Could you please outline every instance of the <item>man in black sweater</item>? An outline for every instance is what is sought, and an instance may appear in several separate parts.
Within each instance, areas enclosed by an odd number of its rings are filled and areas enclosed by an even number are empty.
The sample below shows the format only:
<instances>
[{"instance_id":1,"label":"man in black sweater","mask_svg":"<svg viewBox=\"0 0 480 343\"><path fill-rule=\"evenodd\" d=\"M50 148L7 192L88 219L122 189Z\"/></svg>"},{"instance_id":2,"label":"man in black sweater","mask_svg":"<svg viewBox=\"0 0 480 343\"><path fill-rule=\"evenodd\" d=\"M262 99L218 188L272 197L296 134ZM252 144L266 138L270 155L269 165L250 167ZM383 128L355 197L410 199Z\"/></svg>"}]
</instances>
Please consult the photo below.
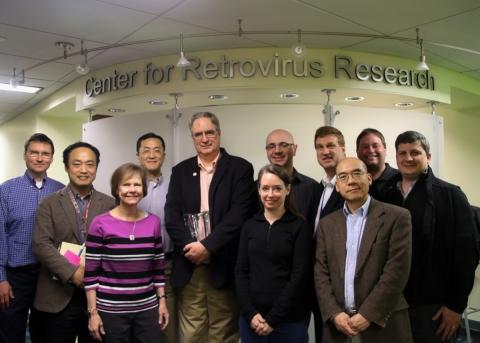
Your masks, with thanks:
<instances>
[{"instance_id":1,"label":"man in black sweater","mask_svg":"<svg viewBox=\"0 0 480 343\"><path fill-rule=\"evenodd\" d=\"M395 142L397 164L401 174L391 180L385 190L386 200L391 203L405 207L410 211L412 218L412 265L409 279L404 294L410 307L409 311L413 335L415 342L453 342L455 334L460 324L462 313L467 305L468 297L473 285L475 271L478 261L478 253L476 243L476 234L471 209L466 197L459 187L448 183L435 177L429 165L431 157L429 143L423 134L413 131L406 131L398 136Z\"/></svg>"}]
</instances>

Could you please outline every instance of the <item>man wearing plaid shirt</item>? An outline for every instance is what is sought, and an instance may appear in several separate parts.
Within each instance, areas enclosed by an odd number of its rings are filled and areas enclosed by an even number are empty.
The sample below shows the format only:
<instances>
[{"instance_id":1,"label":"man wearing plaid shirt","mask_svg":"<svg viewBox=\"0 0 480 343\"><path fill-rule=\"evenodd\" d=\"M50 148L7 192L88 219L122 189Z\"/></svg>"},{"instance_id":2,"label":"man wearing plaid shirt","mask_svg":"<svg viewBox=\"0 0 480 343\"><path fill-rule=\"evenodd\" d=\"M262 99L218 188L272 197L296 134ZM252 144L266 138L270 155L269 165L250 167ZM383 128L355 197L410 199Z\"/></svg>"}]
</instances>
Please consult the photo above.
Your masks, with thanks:
<instances>
[{"instance_id":1,"label":"man wearing plaid shirt","mask_svg":"<svg viewBox=\"0 0 480 343\"><path fill-rule=\"evenodd\" d=\"M47 177L46 172L53 160L54 148L53 142L44 134L36 133L27 140L24 147L24 158L27 170L23 176L8 180L0 185L0 341L7 343L25 342L26 327L28 312L32 305L34 297L39 266L38 262L32 252L32 239L37 205L42 198L64 187L61 183ZM30 319L30 330L36 320ZM35 336L31 334L33 341Z\"/></svg>"}]
</instances>

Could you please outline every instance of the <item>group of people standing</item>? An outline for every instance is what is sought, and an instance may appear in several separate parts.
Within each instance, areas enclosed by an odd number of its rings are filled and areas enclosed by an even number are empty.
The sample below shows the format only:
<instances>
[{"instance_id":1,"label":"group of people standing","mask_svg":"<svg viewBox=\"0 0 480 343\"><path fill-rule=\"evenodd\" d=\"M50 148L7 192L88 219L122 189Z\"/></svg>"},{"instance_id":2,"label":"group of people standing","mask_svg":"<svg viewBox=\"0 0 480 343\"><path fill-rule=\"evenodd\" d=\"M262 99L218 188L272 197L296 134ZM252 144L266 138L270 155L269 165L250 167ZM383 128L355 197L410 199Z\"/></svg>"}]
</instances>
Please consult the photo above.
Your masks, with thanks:
<instances>
[{"instance_id":1,"label":"group of people standing","mask_svg":"<svg viewBox=\"0 0 480 343\"><path fill-rule=\"evenodd\" d=\"M24 157L27 168L25 174L0 185L0 342L24 342L28 319L31 342L130 342L239 343L308 343L308 319L313 311L316 342L417 342L453 342L472 287L478 259L477 238L472 210L461 189L435 177L429 165L431 148L423 135L414 131L403 132L395 141L398 171L385 163L386 145L383 135L376 129L364 129L356 139L357 158L345 157L345 140L340 130L326 125L317 129L313 140L318 162L325 174L320 183L298 172L292 163L298 147L289 131L277 128L267 136L265 148L269 164L260 169L256 182L249 161L229 154L221 145L220 121L212 112L201 112L192 116L189 127L197 155L174 166L169 181L161 171L166 149L163 138L151 132L139 137L136 148L139 166L130 162L117 168L111 178L111 197L92 188L101 156L97 148L86 142L76 142L63 151L63 162L70 181L67 187L45 175L53 159L54 145L45 134L34 134L25 142ZM67 242L79 246L74 259L58 249Z\"/></svg>"}]
</instances>

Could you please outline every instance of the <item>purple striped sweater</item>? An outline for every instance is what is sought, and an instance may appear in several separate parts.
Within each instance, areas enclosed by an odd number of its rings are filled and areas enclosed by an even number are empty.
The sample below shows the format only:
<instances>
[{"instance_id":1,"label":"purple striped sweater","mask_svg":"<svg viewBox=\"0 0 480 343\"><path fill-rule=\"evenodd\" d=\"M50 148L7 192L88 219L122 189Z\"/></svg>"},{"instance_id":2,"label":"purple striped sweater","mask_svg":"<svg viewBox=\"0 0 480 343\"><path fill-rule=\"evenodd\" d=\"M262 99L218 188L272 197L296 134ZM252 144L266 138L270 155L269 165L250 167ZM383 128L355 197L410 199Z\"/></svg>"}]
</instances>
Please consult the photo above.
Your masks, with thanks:
<instances>
[{"instance_id":1,"label":"purple striped sweater","mask_svg":"<svg viewBox=\"0 0 480 343\"><path fill-rule=\"evenodd\" d=\"M96 290L98 310L113 313L128 313L144 311L153 308L159 304L156 295L156 288L164 287L164 259L159 218L152 214L136 221L134 230L134 222L122 220L114 217L108 212L94 218L90 226L86 243L86 253L84 285L86 290ZM135 236L132 241L129 236Z\"/></svg>"}]
</instances>

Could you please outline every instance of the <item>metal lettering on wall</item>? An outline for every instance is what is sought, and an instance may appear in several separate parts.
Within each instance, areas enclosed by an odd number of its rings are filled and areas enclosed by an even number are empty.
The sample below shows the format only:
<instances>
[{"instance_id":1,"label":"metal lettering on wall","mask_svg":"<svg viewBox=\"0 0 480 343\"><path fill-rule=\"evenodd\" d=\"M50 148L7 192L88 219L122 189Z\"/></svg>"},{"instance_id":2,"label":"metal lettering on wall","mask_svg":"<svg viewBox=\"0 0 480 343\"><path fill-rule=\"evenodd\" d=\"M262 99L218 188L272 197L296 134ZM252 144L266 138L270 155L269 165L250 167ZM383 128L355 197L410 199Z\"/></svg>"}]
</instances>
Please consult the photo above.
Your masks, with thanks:
<instances>
[{"instance_id":1,"label":"metal lettering on wall","mask_svg":"<svg viewBox=\"0 0 480 343\"><path fill-rule=\"evenodd\" d=\"M172 78L172 73L179 69L182 80L187 81L190 77L198 80L219 78L230 79L241 77L250 78L256 76L265 77L283 77L292 76L296 78L321 78L324 74L323 63L319 60L311 60L287 59L281 58L277 53L270 59L250 59L242 60L228 59L224 54L218 62L208 60L204 63L198 58L190 58L191 66L179 68L171 64L163 66L157 66L150 62L140 71L119 72L115 69L112 75L99 79L92 77L87 80L85 86L85 92L88 97L94 97L106 93L134 87L138 75L142 75L144 85L158 85L162 83L169 83ZM363 63L354 63L351 57L336 55L334 59L334 78L340 78L344 77L360 81L381 82L422 89L435 90L435 79L427 70L422 72L389 66L371 65Z\"/></svg>"}]
</instances>

